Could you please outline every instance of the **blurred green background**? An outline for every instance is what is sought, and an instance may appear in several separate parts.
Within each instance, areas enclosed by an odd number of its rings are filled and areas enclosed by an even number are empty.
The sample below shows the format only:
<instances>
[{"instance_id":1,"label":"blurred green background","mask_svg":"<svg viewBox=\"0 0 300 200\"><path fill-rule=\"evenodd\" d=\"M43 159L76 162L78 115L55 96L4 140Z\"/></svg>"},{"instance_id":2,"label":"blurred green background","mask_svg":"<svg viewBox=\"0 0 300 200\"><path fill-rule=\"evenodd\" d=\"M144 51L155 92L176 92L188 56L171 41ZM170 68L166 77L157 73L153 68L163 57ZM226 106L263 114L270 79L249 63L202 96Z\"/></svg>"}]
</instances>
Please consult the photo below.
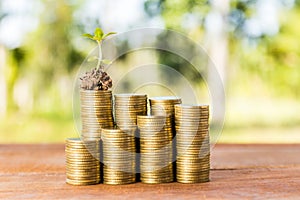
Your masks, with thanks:
<instances>
[{"instance_id":1,"label":"blurred green background","mask_svg":"<svg viewBox=\"0 0 300 200\"><path fill-rule=\"evenodd\" d=\"M217 66L224 82L226 93L226 114L223 132L218 142L223 143L300 143L300 137L300 30L300 1L294 0L175 0L132 0L128 1L112 0L62 0L58 1L46 0L0 0L0 143L63 142L66 137L78 136L73 122L72 101L73 83L77 72L86 55L94 48L95 44L82 38L81 34L85 32L92 33L95 27L100 26L105 32L114 31L121 33L135 28L148 27L168 28L183 33L200 45L205 47ZM128 65L130 56L120 60L119 65ZM173 63L165 57L163 63ZM180 69L181 65L177 63L173 68Z\"/></svg>"}]
</instances>

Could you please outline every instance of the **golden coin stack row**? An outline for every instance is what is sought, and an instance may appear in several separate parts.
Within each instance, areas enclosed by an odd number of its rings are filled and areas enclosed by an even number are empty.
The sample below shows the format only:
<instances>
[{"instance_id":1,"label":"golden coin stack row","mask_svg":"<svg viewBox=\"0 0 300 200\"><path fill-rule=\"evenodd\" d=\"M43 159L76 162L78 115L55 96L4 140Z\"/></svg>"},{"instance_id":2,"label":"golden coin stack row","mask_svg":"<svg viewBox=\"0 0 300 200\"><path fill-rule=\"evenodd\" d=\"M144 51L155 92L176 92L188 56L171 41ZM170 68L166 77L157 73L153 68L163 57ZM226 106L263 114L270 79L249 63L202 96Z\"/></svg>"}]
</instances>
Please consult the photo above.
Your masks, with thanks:
<instances>
[{"instance_id":1,"label":"golden coin stack row","mask_svg":"<svg viewBox=\"0 0 300 200\"><path fill-rule=\"evenodd\" d=\"M119 127L114 129L114 123L112 112L112 95L111 91L94 91L80 90L81 108L82 130L81 139L66 139L66 159L67 183L77 185L81 185L98 184L102 178L104 184L126 184L136 182L138 178L136 172L140 172L141 181L145 183L164 183L173 182L176 177L178 182L187 183L209 182L210 155L209 132L209 105L194 106L182 105L180 98L174 97L158 97L149 99L152 115L147 115L147 95L143 94L118 94L114 95L114 108L116 125ZM177 158L177 168L174 162ZM105 164L102 169L102 164L99 160ZM103 168L103 175L100 179L100 177ZM177 142L174 137L176 133ZM139 132L135 131L138 127Z\"/></svg>"},{"instance_id":2,"label":"golden coin stack row","mask_svg":"<svg viewBox=\"0 0 300 200\"><path fill-rule=\"evenodd\" d=\"M65 152L66 154L66 183L74 185L85 185L98 184L101 178L100 173L99 149L99 141L94 140L92 141L83 141L78 138L70 138L66 140Z\"/></svg>"},{"instance_id":3,"label":"golden coin stack row","mask_svg":"<svg viewBox=\"0 0 300 200\"><path fill-rule=\"evenodd\" d=\"M210 159L210 153L209 130L209 105L175 105L175 113L176 135L177 140L176 144L177 150L177 160L176 177L178 182L185 183L196 183L205 182L209 181Z\"/></svg>"},{"instance_id":4,"label":"golden coin stack row","mask_svg":"<svg viewBox=\"0 0 300 200\"><path fill-rule=\"evenodd\" d=\"M101 135L101 127L113 126L112 103L112 91L102 91L84 90L80 90L81 110L82 130L81 134L82 138L96 139L100 139Z\"/></svg>"},{"instance_id":5,"label":"golden coin stack row","mask_svg":"<svg viewBox=\"0 0 300 200\"><path fill-rule=\"evenodd\" d=\"M129 129L136 128L137 115L146 115L147 113L147 95L141 94L117 94L115 95L114 96L114 101L115 117L116 125L121 129Z\"/></svg>"},{"instance_id":6,"label":"golden coin stack row","mask_svg":"<svg viewBox=\"0 0 300 200\"><path fill-rule=\"evenodd\" d=\"M121 130L117 128L103 128L101 135L103 147L103 161L104 165L103 172L103 184L127 184L136 182L136 163L135 158L136 154L135 137L135 129L127 130Z\"/></svg>"},{"instance_id":7,"label":"golden coin stack row","mask_svg":"<svg viewBox=\"0 0 300 200\"><path fill-rule=\"evenodd\" d=\"M137 123L140 133L140 151L141 155L140 162L140 177L142 182L147 183L166 183L174 181L172 161L173 152L172 151L172 133L166 129L166 122L170 123L170 116L167 120L165 116L137 116Z\"/></svg>"}]
</instances>

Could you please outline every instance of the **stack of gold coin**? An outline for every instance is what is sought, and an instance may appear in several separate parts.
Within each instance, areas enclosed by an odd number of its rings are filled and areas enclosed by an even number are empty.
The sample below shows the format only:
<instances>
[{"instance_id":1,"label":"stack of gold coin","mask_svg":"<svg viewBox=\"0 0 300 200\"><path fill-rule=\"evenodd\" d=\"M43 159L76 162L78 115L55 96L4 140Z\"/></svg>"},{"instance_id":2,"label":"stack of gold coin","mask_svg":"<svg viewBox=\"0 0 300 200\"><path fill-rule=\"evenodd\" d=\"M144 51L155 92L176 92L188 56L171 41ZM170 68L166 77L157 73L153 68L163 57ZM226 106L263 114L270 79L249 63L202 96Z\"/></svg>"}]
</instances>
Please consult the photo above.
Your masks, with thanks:
<instances>
[{"instance_id":1,"label":"stack of gold coin","mask_svg":"<svg viewBox=\"0 0 300 200\"><path fill-rule=\"evenodd\" d=\"M210 153L209 130L209 105L175 105L175 115L176 135L177 141L176 145L177 149L177 160L176 177L178 182L185 183L196 183L205 182L209 181L210 159Z\"/></svg>"},{"instance_id":2,"label":"stack of gold coin","mask_svg":"<svg viewBox=\"0 0 300 200\"><path fill-rule=\"evenodd\" d=\"M140 173L141 181L145 183L165 183L174 181L174 176L173 172L172 159L173 154L172 147L172 133L166 129L166 123L170 123L170 117L166 118L166 116L137 116L137 122L140 133L140 151L141 155L140 162Z\"/></svg>"},{"instance_id":3,"label":"stack of gold coin","mask_svg":"<svg viewBox=\"0 0 300 200\"><path fill-rule=\"evenodd\" d=\"M101 132L101 127L113 126L112 103L112 91L102 91L84 90L80 90L81 108L82 131L81 136L84 138L92 138L99 139Z\"/></svg>"},{"instance_id":4,"label":"stack of gold coin","mask_svg":"<svg viewBox=\"0 0 300 200\"><path fill-rule=\"evenodd\" d=\"M136 125L137 115L146 115L147 113L147 95L143 94L115 94L114 97L114 101L115 117L116 125L121 129L129 129L136 128Z\"/></svg>"},{"instance_id":5,"label":"stack of gold coin","mask_svg":"<svg viewBox=\"0 0 300 200\"><path fill-rule=\"evenodd\" d=\"M170 96L167 96L163 97L154 97L149 99L151 110L151 114L153 115L162 116L166 116L168 120L169 117L171 121L172 122L166 124L168 129L168 131L169 129L172 133L174 137L175 131L175 127L173 121L174 121L175 113L174 105L181 104L181 99L177 97Z\"/></svg>"},{"instance_id":6,"label":"stack of gold coin","mask_svg":"<svg viewBox=\"0 0 300 200\"><path fill-rule=\"evenodd\" d=\"M135 136L135 129L127 130L123 130L115 128L103 128L102 131L101 136L103 144L103 161L104 165L103 172L103 184L127 184L136 182L136 163L135 159L136 155Z\"/></svg>"},{"instance_id":7,"label":"stack of gold coin","mask_svg":"<svg viewBox=\"0 0 300 200\"><path fill-rule=\"evenodd\" d=\"M151 109L151 114L154 115L158 115L162 116L167 115L171 115L173 118L175 113L174 106L174 105L179 104L181 104L181 98L173 96L163 96L161 97L155 97L149 98L150 105Z\"/></svg>"},{"instance_id":8,"label":"stack of gold coin","mask_svg":"<svg viewBox=\"0 0 300 200\"><path fill-rule=\"evenodd\" d=\"M86 185L97 184L101 181L100 172L99 151L100 153L99 145L99 141L94 140L88 141L84 141L79 138L70 138L66 140L65 152L66 154L66 183L74 185Z\"/></svg>"},{"instance_id":9,"label":"stack of gold coin","mask_svg":"<svg viewBox=\"0 0 300 200\"><path fill-rule=\"evenodd\" d=\"M168 126L168 130L171 131L172 135L174 139L173 146L173 161L177 160L176 159L176 138L175 136L176 134L174 120L175 122L175 112L174 105L181 104L181 98L173 96L164 96L160 97L156 97L150 98L149 99L151 111L152 116L153 115L170 116L171 118L171 123L169 128ZM176 177L176 164L174 161L173 165L173 169L174 177Z\"/></svg>"}]
</instances>

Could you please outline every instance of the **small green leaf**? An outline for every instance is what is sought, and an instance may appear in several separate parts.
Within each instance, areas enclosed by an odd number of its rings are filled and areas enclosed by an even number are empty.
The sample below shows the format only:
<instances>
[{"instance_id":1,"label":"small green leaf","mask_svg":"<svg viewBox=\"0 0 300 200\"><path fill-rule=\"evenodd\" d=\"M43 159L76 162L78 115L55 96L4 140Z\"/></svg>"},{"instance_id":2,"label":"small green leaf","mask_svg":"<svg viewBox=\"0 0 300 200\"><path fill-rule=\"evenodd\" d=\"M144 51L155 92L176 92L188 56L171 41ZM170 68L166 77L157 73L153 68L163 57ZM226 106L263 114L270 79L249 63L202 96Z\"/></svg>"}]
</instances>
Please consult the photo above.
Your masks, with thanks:
<instances>
[{"instance_id":1,"label":"small green leaf","mask_svg":"<svg viewBox=\"0 0 300 200\"><path fill-rule=\"evenodd\" d=\"M98 28L96 28L94 32L94 38L98 40L99 41L102 39L103 33L102 29Z\"/></svg>"},{"instance_id":2,"label":"small green leaf","mask_svg":"<svg viewBox=\"0 0 300 200\"><path fill-rule=\"evenodd\" d=\"M86 33L81 36L94 40L93 39L93 35Z\"/></svg>"},{"instance_id":3,"label":"small green leaf","mask_svg":"<svg viewBox=\"0 0 300 200\"><path fill-rule=\"evenodd\" d=\"M109 64L108 65L112 63L113 62L107 59L101 60L101 62L105 64Z\"/></svg>"},{"instance_id":4,"label":"small green leaf","mask_svg":"<svg viewBox=\"0 0 300 200\"><path fill-rule=\"evenodd\" d=\"M116 32L110 32L108 33L104 35L103 34L102 40L109 36L109 35L116 34Z\"/></svg>"},{"instance_id":5,"label":"small green leaf","mask_svg":"<svg viewBox=\"0 0 300 200\"><path fill-rule=\"evenodd\" d=\"M99 59L98 58L97 56L91 56L93 57L89 57L87 61L90 62L92 62Z\"/></svg>"}]
</instances>

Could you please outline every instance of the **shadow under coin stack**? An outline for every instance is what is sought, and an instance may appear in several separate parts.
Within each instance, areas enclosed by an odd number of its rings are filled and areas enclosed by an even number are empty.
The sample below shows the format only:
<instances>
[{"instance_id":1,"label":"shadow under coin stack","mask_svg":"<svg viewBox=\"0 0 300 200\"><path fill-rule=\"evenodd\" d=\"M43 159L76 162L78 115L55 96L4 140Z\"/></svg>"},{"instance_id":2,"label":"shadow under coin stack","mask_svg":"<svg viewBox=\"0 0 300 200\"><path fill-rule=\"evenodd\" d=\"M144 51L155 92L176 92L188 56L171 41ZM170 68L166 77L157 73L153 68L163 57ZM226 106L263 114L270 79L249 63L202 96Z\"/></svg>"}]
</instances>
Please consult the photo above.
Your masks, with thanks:
<instances>
[{"instance_id":1,"label":"shadow under coin stack","mask_svg":"<svg viewBox=\"0 0 300 200\"><path fill-rule=\"evenodd\" d=\"M210 153L209 130L209 105L175 105L175 113L176 135L177 141L176 145L177 149L177 167L176 171L177 181L183 183L196 183L205 182L209 181L210 159Z\"/></svg>"},{"instance_id":2,"label":"shadow under coin stack","mask_svg":"<svg viewBox=\"0 0 300 200\"><path fill-rule=\"evenodd\" d=\"M137 115L146 115L147 113L147 95L143 94L117 94L113 96L115 101L114 100L115 117L116 125L121 129L129 129L136 128Z\"/></svg>"},{"instance_id":3,"label":"shadow under coin stack","mask_svg":"<svg viewBox=\"0 0 300 200\"><path fill-rule=\"evenodd\" d=\"M104 165L103 170L103 184L127 184L136 182L136 167L135 156L136 152L135 139L135 129L129 130L126 131L114 128L103 128L101 135L103 147L103 161Z\"/></svg>"},{"instance_id":4,"label":"shadow under coin stack","mask_svg":"<svg viewBox=\"0 0 300 200\"><path fill-rule=\"evenodd\" d=\"M66 154L66 183L74 185L87 185L98 184L100 181L100 173L99 150L99 142L94 140L95 141L83 141L79 138L70 138L66 140L65 152Z\"/></svg>"},{"instance_id":5,"label":"shadow under coin stack","mask_svg":"<svg viewBox=\"0 0 300 200\"><path fill-rule=\"evenodd\" d=\"M81 110L82 130L81 137L91 139L100 139L101 135L101 127L106 127L113 126L112 103L112 91L104 91L84 90L80 91L81 106Z\"/></svg>"},{"instance_id":6,"label":"shadow under coin stack","mask_svg":"<svg viewBox=\"0 0 300 200\"><path fill-rule=\"evenodd\" d=\"M173 169L172 162L172 154L173 156L172 147L172 134L166 130L165 126L167 121L165 116L137 116L137 122L140 133L140 145L141 159L140 163L141 177L141 181L145 183L166 183L174 181Z\"/></svg>"}]
</instances>

